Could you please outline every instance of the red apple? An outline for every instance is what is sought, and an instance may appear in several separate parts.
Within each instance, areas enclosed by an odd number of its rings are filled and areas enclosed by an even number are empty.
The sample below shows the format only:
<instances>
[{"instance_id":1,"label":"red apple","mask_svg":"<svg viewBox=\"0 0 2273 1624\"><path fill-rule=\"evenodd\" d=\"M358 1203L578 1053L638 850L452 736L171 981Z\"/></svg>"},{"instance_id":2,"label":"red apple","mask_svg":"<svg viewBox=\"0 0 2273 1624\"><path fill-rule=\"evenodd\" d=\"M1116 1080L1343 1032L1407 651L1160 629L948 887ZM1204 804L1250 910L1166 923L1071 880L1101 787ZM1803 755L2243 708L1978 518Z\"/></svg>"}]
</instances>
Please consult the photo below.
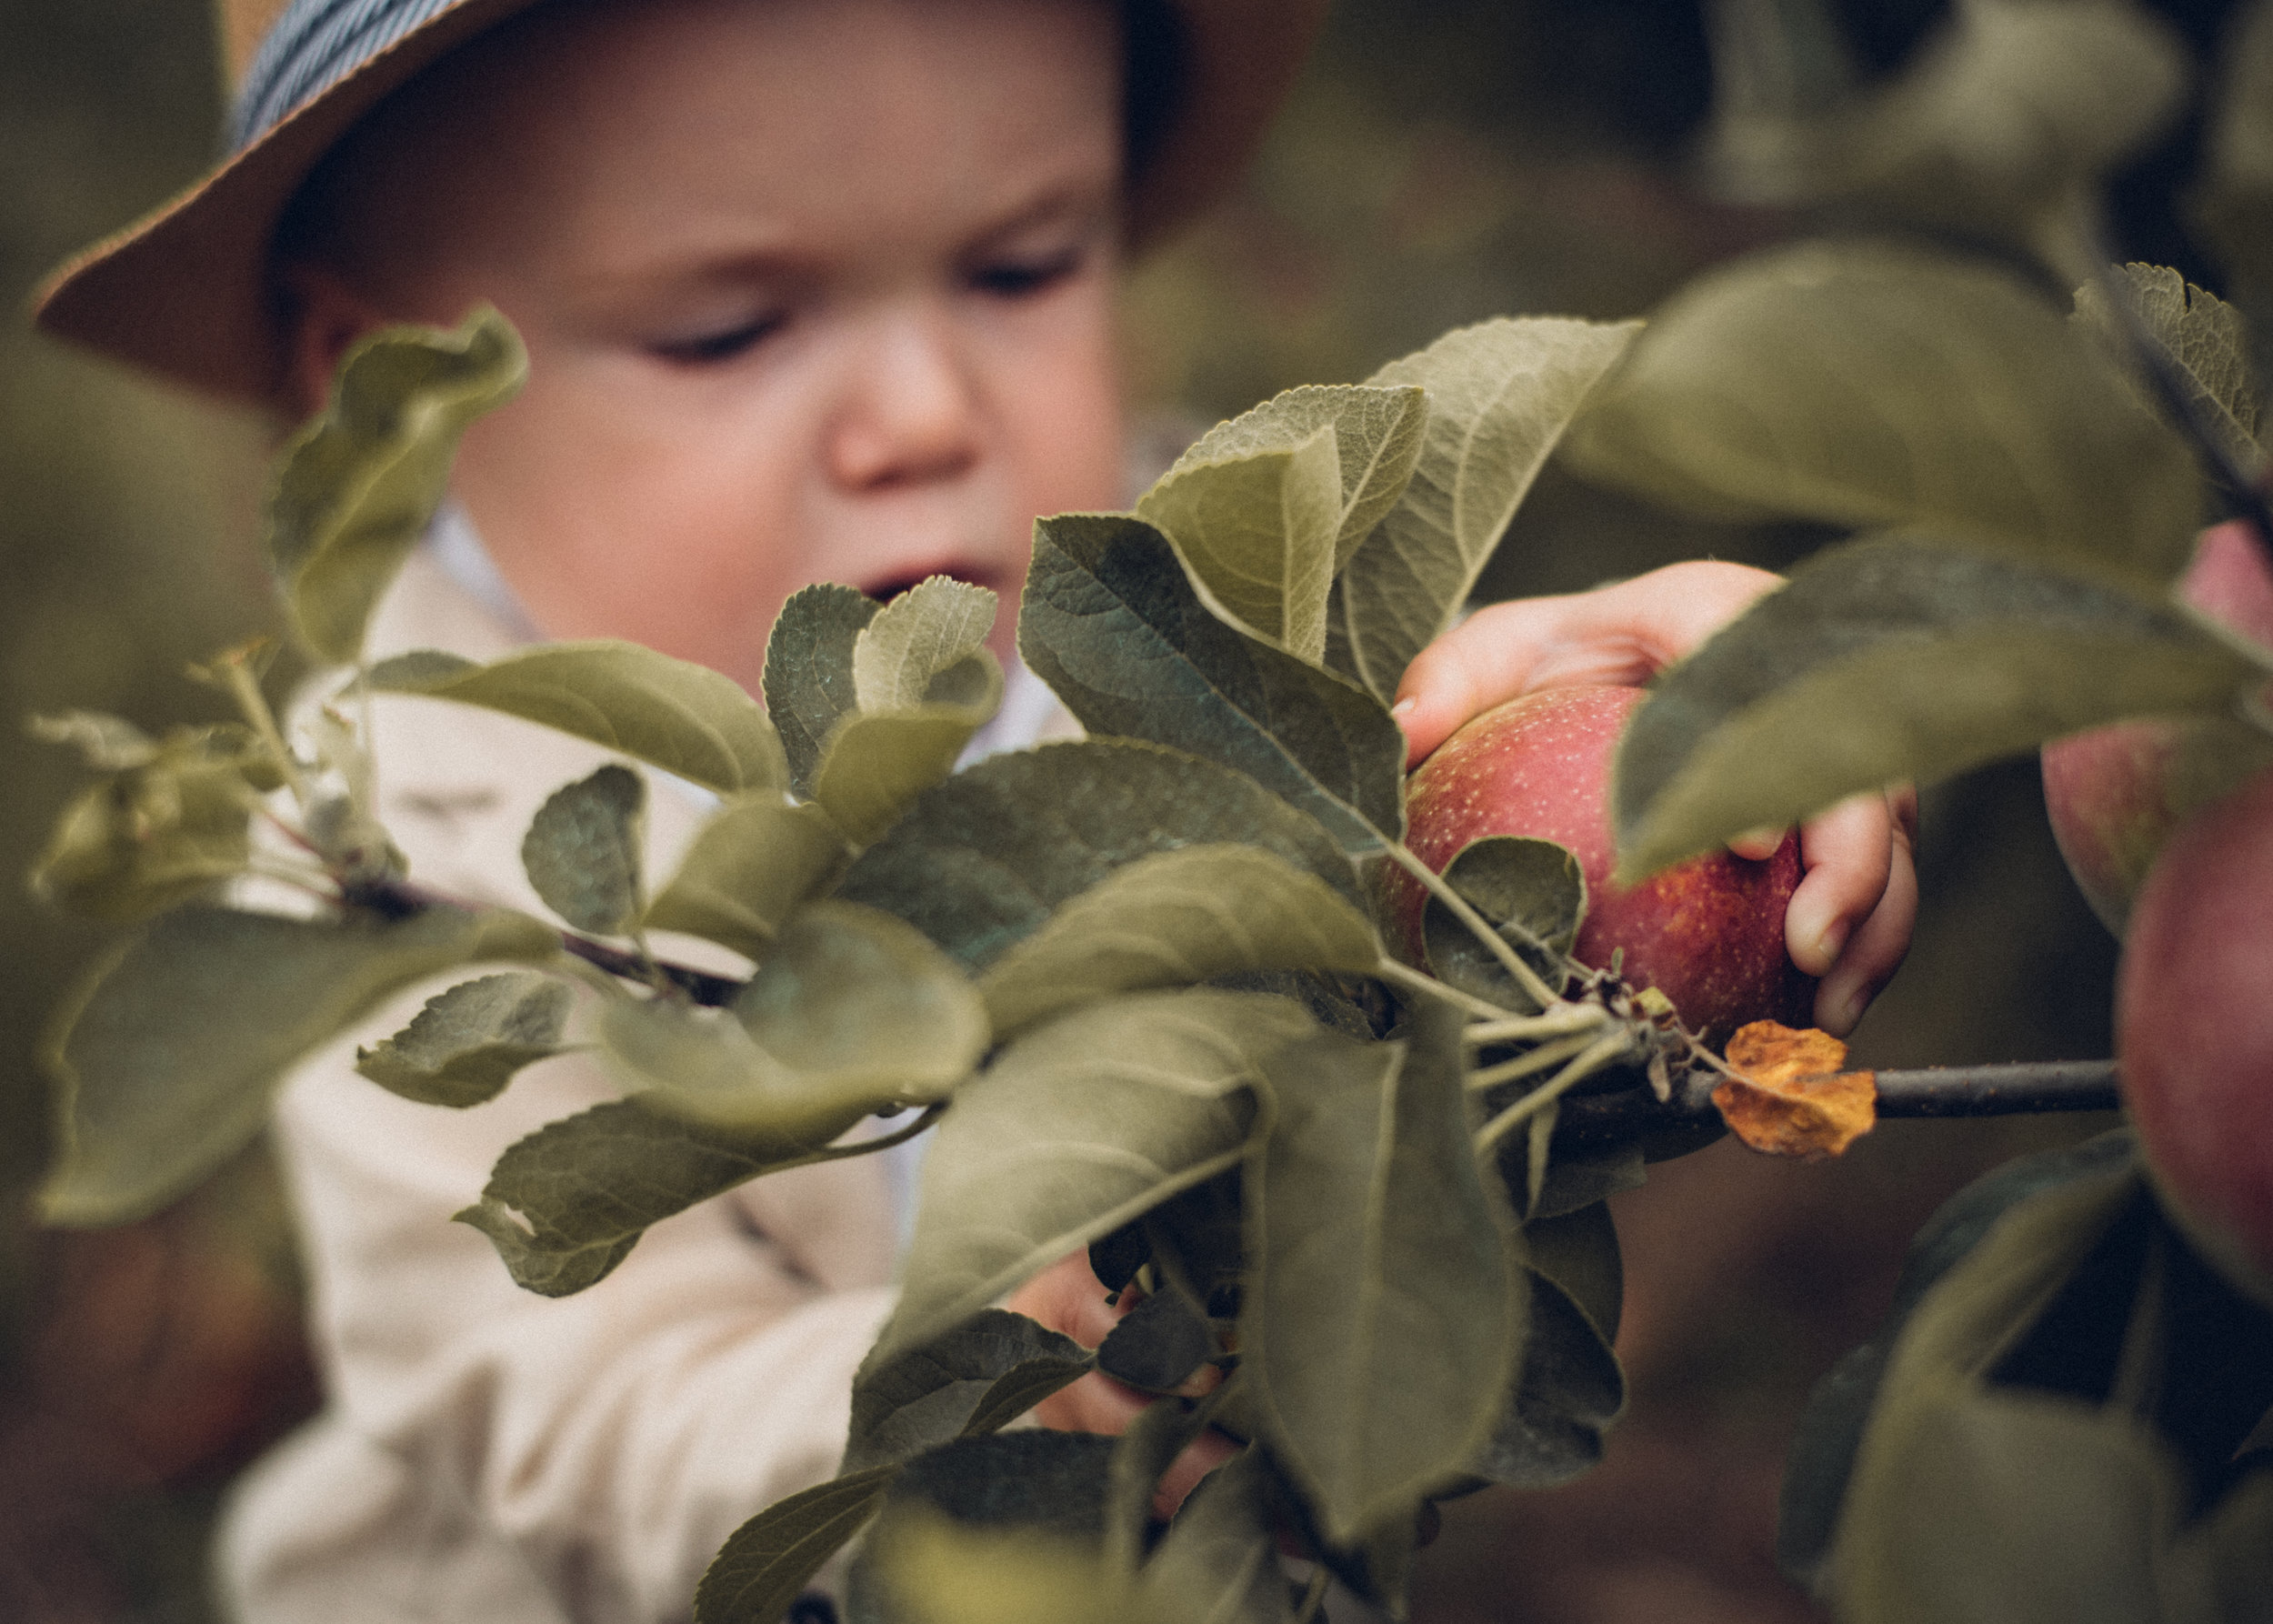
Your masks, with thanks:
<instances>
[{"instance_id":1,"label":"red apple","mask_svg":"<svg viewBox=\"0 0 2273 1624\"><path fill-rule=\"evenodd\" d=\"M1785 948L1785 914L1801 873L1797 839L1789 836L1770 857L1755 862L1724 851L1684 863L1625 889L1609 883L1616 853L1608 810L1608 783L1616 745L1643 690L1618 686L1548 689L1511 701L1468 722L1416 771L1407 782L1408 847L1439 873L1471 840L1509 834L1553 839L1576 853L1587 882L1589 907L1573 954L1582 964L1603 968L1623 948L1622 973L1636 986L1657 986L1692 1030L1724 1039L1739 1026L1761 1018L1810 1026L1814 982L1790 963ZM1388 917L1407 958L1421 964L1421 919L1427 893L1411 877L1392 867L1384 877Z\"/></svg>"},{"instance_id":2,"label":"red apple","mask_svg":"<svg viewBox=\"0 0 2273 1624\"><path fill-rule=\"evenodd\" d=\"M2055 838L2077 883L2098 917L2120 937L2132 902L2157 854L2188 814L2231 786L2231 747L2227 733L2200 723L2154 720L2121 723L2048 743L2040 753L2046 801ZM2273 647L2273 576L2248 526L2236 520L2205 531L2179 588L2187 602L2248 637Z\"/></svg>"},{"instance_id":3,"label":"red apple","mask_svg":"<svg viewBox=\"0 0 2273 1624\"><path fill-rule=\"evenodd\" d=\"M2119 969L2117 1004L2118 1046L2123 1089L2150 1166L2168 1203L2217 1260L2273 1303L2273 770L2267 770L2187 822L2172 838L2138 893Z\"/></svg>"}]
</instances>

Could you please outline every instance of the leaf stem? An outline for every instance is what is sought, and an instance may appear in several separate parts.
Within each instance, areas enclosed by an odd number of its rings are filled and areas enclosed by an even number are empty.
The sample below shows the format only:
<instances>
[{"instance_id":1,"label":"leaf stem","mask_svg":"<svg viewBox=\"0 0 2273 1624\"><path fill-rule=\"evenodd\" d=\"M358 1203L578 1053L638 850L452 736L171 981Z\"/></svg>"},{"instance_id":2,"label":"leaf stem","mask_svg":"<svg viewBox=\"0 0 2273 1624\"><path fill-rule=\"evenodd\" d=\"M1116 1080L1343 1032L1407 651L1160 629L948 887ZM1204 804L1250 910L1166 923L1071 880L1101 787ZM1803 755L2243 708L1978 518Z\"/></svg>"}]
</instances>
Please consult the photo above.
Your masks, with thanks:
<instances>
[{"instance_id":1,"label":"leaf stem","mask_svg":"<svg viewBox=\"0 0 2273 1624\"><path fill-rule=\"evenodd\" d=\"M1460 921L1490 951L1518 987L1543 1009L1551 1008L1560 997L1498 932L1457 890L1423 862L1402 841L1391 841L1386 847L1387 854L1449 908Z\"/></svg>"},{"instance_id":2,"label":"leaf stem","mask_svg":"<svg viewBox=\"0 0 2273 1624\"><path fill-rule=\"evenodd\" d=\"M1488 1151L1506 1135L1532 1116L1559 1100L1562 1095L1579 1081L1623 1058L1631 1048L1630 1035L1622 1028L1597 1038L1550 1080L1509 1106L1479 1132L1475 1142L1479 1155Z\"/></svg>"},{"instance_id":3,"label":"leaf stem","mask_svg":"<svg viewBox=\"0 0 2273 1624\"><path fill-rule=\"evenodd\" d=\"M742 989L744 982L615 948L565 929L558 934L564 951L625 980L652 986L658 975L669 987L687 996L696 1005L723 1007Z\"/></svg>"},{"instance_id":4,"label":"leaf stem","mask_svg":"<svg viewBox=\"0 0 2273 1624\"><path fill-rule=\"evenodd\" d=\"M1567 1000L1537 1016L1482 1020L1465 1028L1463 1041L1477 1047L1543 1039L1597 1028L1614 1018L1600 1004Z\"/></svg>"},{"instance_id":5,"label":"leaf stem","mask_svg":"<svg viewBox=\"0 0 2273 1624\"><path fill-rule=\"evenodd\" d=\"M700 1006L716 1007L729 1003L746 983L735 978L719 976L667 961L648 960L565 928L555 931L564 952L621 979L651 987L657 973L670 987ZM434 906L447 906L476 912L485 906L397 878L368 884L352 900L406 912Z\"/></svg>"},{"instance_id":6,"label":"leaf stem","mask_svg":"<svg viewBox=\"0 0 2273 1624\"><path fill-rule=\"evenodd\" d=\"M1482 1021L1497 1021L1507 1018L1507 1010L1385 957L1378 960L1371 972L1377 977L1427 997L1436 997Z\"/></svg>"},{"instance_id":7,"label":"leaf stem","mask_svg":"<svg viewBox=\"0 0 2273 1624\"><path fill-rule=\"evenodd\" d=\"M1293 1620L1293 1624L1312 1624L1319 1619L1328 1587L1330 1571L1321 1560L1314 1564L1308 1585Z\"/></svg>"},{"instance_id":8,"label":"leaf stem","mask_svg":"<svg viewBox=\"0 0 2273 1624\"><path fill-rule=\"evenodd\" d=\"M304 814L310 807L314 797L300 764L286 745L272 710L240 650L220 656L211 669L216 670L240 711L269 753Z\"/></svg>"},{"instance_id":9,"label":"leaf stem","mask_svg":"<svg viewBox=\"0 0 2273 1624\"><path fill-rule=\"evenodd\" d=\"M1471 1092L1482 1092L1552 1068L1579 1053L1597 1040L1593 1030L1580 1032L1546 1043L1511 1060L1470 1073L1465 1083Z\"/></svg>"}]
</instances>

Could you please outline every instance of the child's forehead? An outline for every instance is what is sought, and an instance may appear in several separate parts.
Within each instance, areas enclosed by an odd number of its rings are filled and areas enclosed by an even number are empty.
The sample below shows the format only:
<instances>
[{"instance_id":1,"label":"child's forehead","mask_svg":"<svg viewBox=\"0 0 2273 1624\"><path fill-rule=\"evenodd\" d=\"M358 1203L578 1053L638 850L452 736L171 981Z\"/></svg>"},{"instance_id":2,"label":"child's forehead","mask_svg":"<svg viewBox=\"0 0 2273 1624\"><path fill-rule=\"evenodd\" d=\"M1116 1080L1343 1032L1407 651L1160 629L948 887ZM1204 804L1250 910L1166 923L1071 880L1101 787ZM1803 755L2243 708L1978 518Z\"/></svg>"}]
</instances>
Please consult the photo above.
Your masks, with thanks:
<instances>
[{"instance_id":1,"label":"child's forehead","mask_svg":"<svg viewBox=\"0 0 2273 1624\"><path fill-rule=\"evenodd\" d=\"M276 271L323 230L325 173L339 174L378 109L429 75L446 72L492 34L523 17L593 4L579 0L219 0L240 94L227 156L212 171L135 225L55 268L35 296L38 323L49 331L205 390L265 403L279 400L286 363ZM1063 0L1120 23L1126 82L1097 103L1125 119L1126 239L1140 250L1221 195L1252 153L1316 35L1327 0ZM966 15L995 0L907 0L911 8ZM752 10L787 0L736 0ZM673 0L619 0L664 6Z\"/></svg>"},{"instance_id":2,"label":"child's forehead","mask_svg":"<svg viewBox=\"0 0 2273 1624\"><path fill-rule=\"evenodd\" d=\"M343 245L357 256L402 258L401 245L470 236L487 246L556 244L564 233L612 231L622 242L578 242L579 261L599 260L771 230L853 244L891 224L899 234L976 235L1057 201L1118 187L1118 35L1112 7L1095 0L566 0L476 43L382 108L350 145L332 186L363 223Z\"/></svg>"}]
</instances>

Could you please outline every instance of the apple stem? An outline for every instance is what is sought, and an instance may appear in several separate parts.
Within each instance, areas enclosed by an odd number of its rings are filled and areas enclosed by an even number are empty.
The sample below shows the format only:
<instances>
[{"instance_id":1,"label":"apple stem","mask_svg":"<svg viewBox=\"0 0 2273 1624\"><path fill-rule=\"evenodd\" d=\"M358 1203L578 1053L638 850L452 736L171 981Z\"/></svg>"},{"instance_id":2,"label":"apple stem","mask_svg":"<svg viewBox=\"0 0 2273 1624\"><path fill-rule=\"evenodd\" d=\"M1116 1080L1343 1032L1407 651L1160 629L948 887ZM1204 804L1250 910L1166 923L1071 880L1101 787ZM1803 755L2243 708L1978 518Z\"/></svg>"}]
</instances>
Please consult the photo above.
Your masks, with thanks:
<instances>
[{"instance_id":1,"label":"apple stem","mask_svg":"<svg viewBox=\"0 0 2273 1624\"><path fill-rule=\"evenodd\" d=\"M1559 1099L1563 1094L1584 1078L1627 1057L1632 1049L1632 1036L1623 1026L1599 1038L1568 1063L1554 1078L1506 1108L1476 1136L1477 1154L1487 1153L1513 1129Z\"/></svg>"},{"instance_id":2,"label":"apple stem","mask_svg":"<svg viewBox=\"0 0 2273 1624\"><path fill-rule=\"evenodd\" d=\"M1448 907L1467 928L1488 948L1522 991L1543 1009L1549 1009L1561 1001L1558 995L1480 914L1447 882L1401 842L1392 841L1386 846L1387 853Z\"/></svg>"}]
</instances>

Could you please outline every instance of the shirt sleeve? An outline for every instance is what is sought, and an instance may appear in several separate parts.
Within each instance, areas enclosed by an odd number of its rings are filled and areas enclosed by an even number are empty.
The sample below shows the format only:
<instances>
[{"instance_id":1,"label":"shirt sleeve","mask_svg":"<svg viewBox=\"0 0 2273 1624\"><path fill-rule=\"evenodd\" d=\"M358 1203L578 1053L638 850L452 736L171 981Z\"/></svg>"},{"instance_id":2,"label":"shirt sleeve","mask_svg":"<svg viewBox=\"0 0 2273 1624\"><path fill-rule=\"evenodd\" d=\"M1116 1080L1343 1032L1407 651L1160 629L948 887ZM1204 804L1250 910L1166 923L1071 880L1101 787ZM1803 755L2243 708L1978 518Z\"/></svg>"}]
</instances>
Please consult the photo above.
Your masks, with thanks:
<instances>
[{"instance_id":1,"label":"shirt sleeve","mask_svg":"<svg viewBox=\"0 0 2273 1624\"><path fill-rule=\"evenodd\" d=\"M851 1378L887 1312L888 1198L866 1158L774 1176L764 1202L716 1198L653 1227L610 1277L577 1296L549 1299L515 1287L486 1238L449 1217L476 1198L496 1154L528 1131L608 1096L589 1061L566 1056L527 1072L500 1099L459 1114L399 1100L352 1072L352 1043L325 1051L296 1076L280 1103L278 1128L310 1271L312 1323L330 1402L317 1424L385 1455L399 1479L369 1516L344 1526L284 1503L259 1508L260 1529L239 1529L240 1569L332 1567L342 1577L423 1526L436 1573L451 1570L450 1545L494 1543L578 1624L682 1618L703 1567L733 1528L773 1500L831 1476L844 1443ZM372 1485L337 1480L300 1504L352 1502ZM339 1475L352 1474L355 1452L334 1449Z\"/></svg>"},{"instance_id":2,"label":"shirt sleeve","mask_svg":"<svg viewBox=\"0 0 2273 1624\"><path fill-rule=\"evenodd\" d=\"M876 1158L854 1158L770 1176L653 1226L610 1277L576 1296L550 1299L516 1288L486 1237L451 1218L477 1199L497 1157L523 1136L619 1093L592 1057L572 1052L526 1068L496 1100L459 1112L402 1100L354 1072L355 1049L401 1028L426 998L462 975L414 988L298 1068L280 1097L275 1132L298 1220L327 1408L305 1434L251 1475L232 1506L224 1537L223 1581L245 1623L484 1619L489 1624L638 1624L686 1618L701 1569L732 1529L773 1500L830 1477L845 1442L851 1378L889 1309L895 1226L889 1188ZM396 743L382 811L420 878L452 894L535 907L519 881L518 839L538 799L605 757L552 737L416 701L426 712L381 707ZM655 872L700 817L661 783L650 791Z\"/></svg>"}]
</instances>

